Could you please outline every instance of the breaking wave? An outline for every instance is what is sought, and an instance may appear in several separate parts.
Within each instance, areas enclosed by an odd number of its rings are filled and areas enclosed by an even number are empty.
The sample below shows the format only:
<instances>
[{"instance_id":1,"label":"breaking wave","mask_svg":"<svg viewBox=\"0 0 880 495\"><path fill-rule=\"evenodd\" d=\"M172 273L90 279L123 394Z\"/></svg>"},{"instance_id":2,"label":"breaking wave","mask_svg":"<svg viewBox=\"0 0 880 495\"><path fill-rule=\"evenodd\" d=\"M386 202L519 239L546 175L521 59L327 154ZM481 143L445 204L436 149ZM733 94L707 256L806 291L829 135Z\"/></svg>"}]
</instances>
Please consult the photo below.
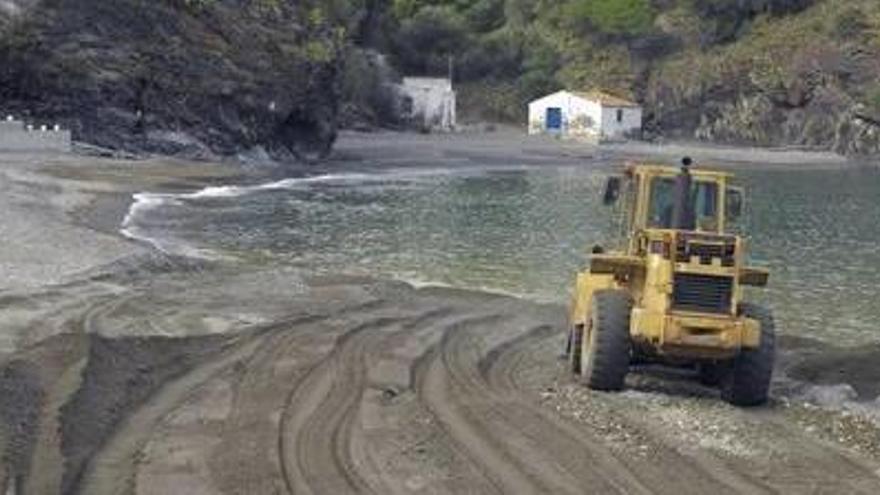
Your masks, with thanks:
<instances>
[{"instance_id":1,"label":"breaking wave","mask_svg":"<svg viewBox=\"0 0 880 495\"><path fill-rule=\"evenodd\" d=\"M141 225L145 217L151 212L166 206L183 206L183 201L214 198L235 198L262 191L281 190L288 190L316 183L337 182L360 182L376 177L369 174L328 174L305 177L289 178L263 184L244 186L239 185L209 186L191 193L161 193L143 192L134 194L132 203L120 227L120 233L127 238L148 244L163 253L209 260L217 260L225 257L214 251L197 248L181 242L148 234Z\"/></svg>"}]
</instances>

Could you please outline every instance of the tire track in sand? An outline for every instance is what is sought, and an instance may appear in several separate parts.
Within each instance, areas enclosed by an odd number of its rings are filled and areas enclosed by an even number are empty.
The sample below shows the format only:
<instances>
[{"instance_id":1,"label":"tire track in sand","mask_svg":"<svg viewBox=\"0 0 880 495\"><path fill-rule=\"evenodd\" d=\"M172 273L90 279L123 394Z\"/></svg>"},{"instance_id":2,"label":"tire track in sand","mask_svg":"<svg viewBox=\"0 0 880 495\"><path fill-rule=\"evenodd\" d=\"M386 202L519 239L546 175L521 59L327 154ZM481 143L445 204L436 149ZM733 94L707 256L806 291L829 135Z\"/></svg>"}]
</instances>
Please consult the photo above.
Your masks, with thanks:
<instances>
[{"instance_id":1,"label":"tire track in sand","mask_svg":"<svg viewBox=\"0 0 880 495\"><path fill-rule=\"evenodd\" d=\"M196 485L207 482L213 490L253 493L275 493L285 491L283 477L276 453L278 422L288 391L296 387L310 368L323 359L333 348L334 340L344 337L349 320L345 314L354 312L367 321L389 305L380 299L340 308L333 315L320 314L284 320L254 330L242 336L256 341L247 349L231 346L236 358L229 359L211 375L197 379L181 378L189 388L185 396L175 396L176 380L168 383L150 402L164 404L164 414L153 418L154 423L149 432L122 429L115 436L126 438L140 435L142 442L125 444L125 456L139 462L113 467L120 472L125 469L126 484L137 487L137 493L165 493L175 489L185 472ZM210 403L211 393L218 388L230 390L229 409L223 413L221 404ZM183 418L203 416L199 411L211 411L212 421L174 420L180 412ZM159 456L142 465L140 461L150 448ZM200 442L198 438L216 438L217 442ZM108 452L102 452L100 463L108 457ZM181 459L178 453L195 457ZM202 435L194 435L193 427Z\"/></svg>"},{"instance_id":2,"label":"tire track in sand","mask_svg":"<svg viewBox=\"0 0 880 495\"><path fill-rule=\"evenodd\" d=\"M358 404L363 387L363 375L358 357L373 336L369 330L388 331L389 327L394 328L402 322L401 318L386 317L362 324L345 333L337 342L330 355L312 368L289 396L280 421L278 439L278 450L282 472L287 489L291 494L310 493L360 493L369 492L370 488L350 465L345 454L339 447L340 437L338 433L345 423L349 410Z\"/></svg>"},{"instance_id":3,"label":"tire track in sand","mask_svg":"<svg viewBox=\"0 0 880 495\"><path fill-rule=\"evenodd\" d=\"M371 358L367 372L371 384L360 405L358 435L352 439L353 448L358 454L363 476L382 481L386 494L407 494L423 489L429 493L492 493L497 491L488 477L471 462L469 456L454 439L445 434L441 423L419 399L416 387L418 372L424 361L436 348L441 339L451 328L480 325L495 320L495 316L472 314L464 308L437 309L434 314L407 325L408 328L392 335Z\"/></svg>"},{"instance_id":4,"label":"tire track in sand","mask_svg":"<svg viewBox=\"0 0 880 495\"><path fill-rule=\"evenodd\" d=\"M75 493L95 494L108 493L129 493L133 491L138 459L142 448L156 432L156 427L169 415L193 396L207 383L253 355L267 342L266 337L280 330L313 324L326 318L322 315L311 315L281 321L254 329L237 337L215 358L200 365L181 376L164 384L159 391L144 404L127 415L101 449L89 461L82 478L75 489Z\"/></svg>"},{"instance_id":5,"label":"tire track in sand","mask_svg":"<svg viewBox=\"0 0 880 495\"><path fill-rule=\"evenodd\" d=\"M622 397L609 395L615 402L613 408L615 419L624 422L628 430L650 440L656 450L648 462L637 463L638 458L624 457L625 462L632 465L632 471L647 480L653 480L652 489L661 493L825 493L838 492L870 494L880 493L880 477L874 465L857 458L839 446L813 438L787 420L772 407L753 410L728 407L710 401L702 415L721 415L716 421L749 429L760 424L760 432L748 432L749 435L759 434L767 444L777 444L783 453L778 453L766 459L720 455L708 449L683 449L680 442L669 438L676 433L665 431L667 426L643 410L627 407ZM485 365L486 377L500 388L516 391L523 396L537 392L521 382L519 378L529 376L524 367L546 365L546 360L552 357L544 348L556 348L559 335L539 330L532 335L524 335L521 340L496 349ZM582 425L573 425L580 434L588 432Z\"/></svg>"},{"instance_id":6,"label":"tire track in sand","mask_svg":"<svg viewBox=\"0 0 880 495\"><path fill-rule=\"evenodd\" d=\"M773 493L761 483L732 470L719 461L710 459L703 455L688 456L656 439L647 429L634 424L628 424L628 428L654 440L655 453L649 459L642 461L632 456L614 457L606 441L594 434L582 425L575 424L548 411L528 398L533 393L520 383L519 377L523 367L540 354L539 349L548 340L558 341L558 334L552 327L537 328L492 350L480 364L483 373L489 383L497 390L515 397L520 409L553 425L565 434L554 438L561 444L574 442L590 448L600 458L591 462L607 463L610 470L623 469L639 479L642 487L649 487L648 492L662 494L701 493ZM628 415L620 410L611 420L619 421ZM583 469L570 459L567 466L573 469Z\"/></svg>"},{"instance_id":7,"label":"tire track in sand","mask_svg":"<svg viewBox=\"0 0 880 495\"><path fill-rule=\"evenodd\" d=\"M324 360L315 366L291 393L280 423L278 438L278 451L287 489L291 493L388 493L382 473L370 472L368 468L375 465L354 443L360 439L360 415L364 392L370 387L368 362L394 346L394 342L433 321L449 315L449 310L441 308L401 317L387 317L355 327L338 340L333 352Z\"/></svg>"},{"instance_id":8,"label":"tire track in sand","mask_svg":"<svg viewBox=\"0 0 880 495\"><path fill-rule=\"evenodd\" d=\"M545 416L531 413L517 397L500 393L479 372L484 355L480 351L483 342L475 335L478 330L485 334L512 326L517 322L512 316L498 315L476 326L456 326L448 330L435 350L428 356L418 372L417 389L420 398L440 421L446 432L483 471L500 493L583 493L585 489L601 493L651 493L629 471L607 455L601 445L571 441L570 432Z\"/></svg>"}]
</instances>

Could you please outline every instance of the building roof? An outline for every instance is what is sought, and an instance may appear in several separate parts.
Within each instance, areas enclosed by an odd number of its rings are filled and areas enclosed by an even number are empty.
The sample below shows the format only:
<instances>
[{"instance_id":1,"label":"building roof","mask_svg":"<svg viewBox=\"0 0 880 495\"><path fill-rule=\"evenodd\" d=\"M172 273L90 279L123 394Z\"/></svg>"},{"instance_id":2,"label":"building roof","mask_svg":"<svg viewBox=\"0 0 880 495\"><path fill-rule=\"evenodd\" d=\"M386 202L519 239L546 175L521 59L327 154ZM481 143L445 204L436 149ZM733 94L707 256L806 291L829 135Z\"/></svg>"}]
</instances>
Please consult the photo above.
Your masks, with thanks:
<instances>
[{"instance_id":1,"label":"building roof","mask_svg":"<svg viewBox=\"0 0 880 495\"><path fill-rule=\"evenodd\" d=\"M578 97L592 101L598 102L601 106L618 107L639 107L640 105L632 101L617 97L608 93L601 91L573 91L572 94Z\"/></svg>"}]
</instances>

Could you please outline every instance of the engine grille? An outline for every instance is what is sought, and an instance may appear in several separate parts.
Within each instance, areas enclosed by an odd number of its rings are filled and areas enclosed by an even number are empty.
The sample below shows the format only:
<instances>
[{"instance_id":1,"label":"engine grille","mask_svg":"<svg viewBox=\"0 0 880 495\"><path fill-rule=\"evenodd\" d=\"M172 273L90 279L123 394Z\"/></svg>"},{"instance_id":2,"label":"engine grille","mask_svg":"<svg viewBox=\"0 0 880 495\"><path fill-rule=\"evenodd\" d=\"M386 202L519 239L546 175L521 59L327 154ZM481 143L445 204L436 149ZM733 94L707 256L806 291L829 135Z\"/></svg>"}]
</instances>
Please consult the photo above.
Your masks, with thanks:
<instances>
[{"instance_id":1,"label":"engine grille","mask_svg":"<svg viewBox=\"0 0 880 495\"><path fill-rule=\"evenodd\" d=\"M673 309L698 312L706 312L722 314L729 313L731 309L733 288L733 278L724 276L704 275L678 273L674 274L673 296Z\"/></svg>"}]
</instances>

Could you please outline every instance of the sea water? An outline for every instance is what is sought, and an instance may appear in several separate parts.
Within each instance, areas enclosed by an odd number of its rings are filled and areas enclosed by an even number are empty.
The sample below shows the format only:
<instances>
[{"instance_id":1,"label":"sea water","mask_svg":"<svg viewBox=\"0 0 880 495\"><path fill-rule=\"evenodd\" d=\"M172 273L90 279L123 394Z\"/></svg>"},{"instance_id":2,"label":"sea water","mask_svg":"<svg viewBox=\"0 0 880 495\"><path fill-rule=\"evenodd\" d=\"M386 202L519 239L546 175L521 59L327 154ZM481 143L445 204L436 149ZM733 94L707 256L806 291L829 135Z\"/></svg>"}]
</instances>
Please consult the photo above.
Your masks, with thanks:
<instances>
[{"instance_id":1,"label":"sea water","mask_svg":"<svg viewBox=\"0 0 880 495\"><path fill-rule=\"evenodd\" d=\"M372 173L340 173L288 179L257 186L212 187L190 194L139 194L123 225L123 232L171 253L208 258L224 258L246 263L292 266L321 273L353 273L400 279L419 285L434 284L500 292L545 302L567 303L574 273L585 264L588 247L611 240L611 212L600 204L600 192L609 168L587 164L583 166L487 167L385 170ZM845 346L880 341L880 296L880 170L867 168L803 170L752 166L737 173L749 190L749 228L753 261L772 270L769 288L751 291L751 296L774 309L780 333L809 336Z\"/></svg>"}]
</instances>

